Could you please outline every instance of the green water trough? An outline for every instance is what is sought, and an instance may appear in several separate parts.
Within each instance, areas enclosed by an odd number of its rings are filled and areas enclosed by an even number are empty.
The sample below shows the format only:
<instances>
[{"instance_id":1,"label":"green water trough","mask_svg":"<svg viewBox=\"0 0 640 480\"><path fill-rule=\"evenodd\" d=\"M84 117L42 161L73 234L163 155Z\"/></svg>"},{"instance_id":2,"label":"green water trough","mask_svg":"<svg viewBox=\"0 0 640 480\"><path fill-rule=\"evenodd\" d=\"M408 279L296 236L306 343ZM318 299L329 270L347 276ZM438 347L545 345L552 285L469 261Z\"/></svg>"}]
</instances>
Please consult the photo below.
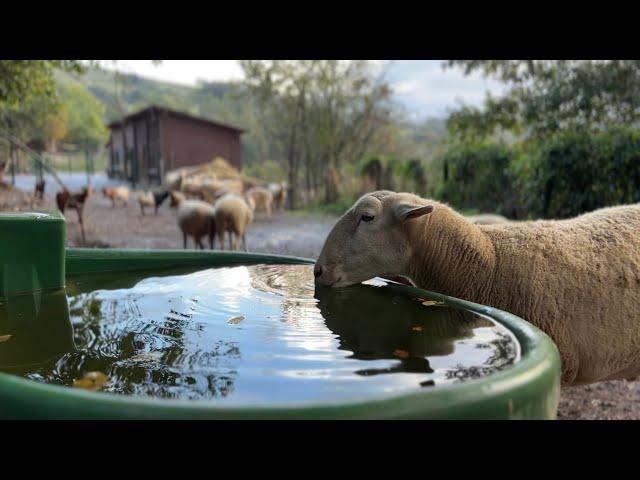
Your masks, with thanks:
<instances>
[{"instance_id":1,"label":"green water trough","mask_svg":"<svg viewBox=\"0 0 640 480\"><path fill-rule=\"evenodd\" d=\"M404 294L438 301L488 317L506 327L520 343L520 360L503 370L478 378L409 393L403 392L382 398L364 397L355 401L320 401L301 404L289 403L236 407L213 401L161 399L120 395L43 383L6 373L0 373L0 418L5 419L555 419L560 393L560 361L557 349L548 336L524 320L504 311L408 286L392 284L381 288L392 288ZM65 248L65 220L61 214L26 214L0 213L0 340L15 331L23 331L35 317L46 315L46 319L39 318L37 325L46 325L26 338L16 338L0 343L0 368L10 360L14 362L44 361L73 344L73 332L60 326L68 310L64 288L67 280L79 275L139 271L152 272L172 268L203 268L259 264L309 264L312 260L287 256L207 251L93 249ZM39 309L40 292L61 291L57 308ZM33 351L33 343L40 346L38 359L20 357L23 351Z\"/></svg>"}]
</instances>

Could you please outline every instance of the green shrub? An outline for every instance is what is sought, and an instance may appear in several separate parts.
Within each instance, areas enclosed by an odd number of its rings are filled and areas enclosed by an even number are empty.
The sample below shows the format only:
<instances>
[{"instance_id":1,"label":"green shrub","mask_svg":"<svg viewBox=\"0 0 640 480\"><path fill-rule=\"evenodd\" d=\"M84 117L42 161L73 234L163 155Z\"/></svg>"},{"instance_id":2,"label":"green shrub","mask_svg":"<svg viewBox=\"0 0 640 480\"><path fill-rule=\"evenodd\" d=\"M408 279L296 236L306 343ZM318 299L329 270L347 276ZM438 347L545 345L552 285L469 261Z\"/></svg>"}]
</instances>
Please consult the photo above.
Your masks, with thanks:
<instances>
[{"instance_id":1,"label":"green shrub","mask_svg":"<svg viewBox=\"0 0 640 480\"><path fill-rule=\"evenodd\" d=\"M513 164L512 171L517 175L520 193L524 208L533 215L548 218L567 218L602 207L640 201L640 132L623 129L617 129L601 133L573 132L559 134L533 145L529 153L524 154Z\"/></svg>"},{"instance_id":2,"label":"green shrub","mask_svg":"<svg viewBox=\"0 0 640 480\"><path fill-rule=\"evenodd\" d=\"M443 167L443 180L435 192L436 197L450 203L458 209L476 209L482 212L493 212L514 217L517 206L516 196L514 188L514 178L510 167L515 157L515 152L506 146L486 143L456 145L444 152L437 160Z\"/></svg>"}]
</instances>

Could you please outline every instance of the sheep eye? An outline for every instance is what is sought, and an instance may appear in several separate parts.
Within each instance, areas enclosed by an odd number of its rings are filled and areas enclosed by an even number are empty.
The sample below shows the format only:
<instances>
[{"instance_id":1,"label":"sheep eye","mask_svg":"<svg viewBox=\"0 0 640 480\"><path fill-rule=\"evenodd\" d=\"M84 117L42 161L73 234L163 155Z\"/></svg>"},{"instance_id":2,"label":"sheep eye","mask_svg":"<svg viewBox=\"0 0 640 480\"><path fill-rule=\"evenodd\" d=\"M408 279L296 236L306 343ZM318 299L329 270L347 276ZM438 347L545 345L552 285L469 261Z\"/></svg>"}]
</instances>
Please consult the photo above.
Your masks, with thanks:
<instances>
[{"instance_id":1,"label":"sheep eye","mask_svg":"<svg viewBox=\"0 0 640 480\"><path fill-rule=\"evenodd\" d=\"M370 216L370 215L363 214L361 218L361 221L368 222L372 221L374 218L374 216Z\"/></svg>"}]
</instances>

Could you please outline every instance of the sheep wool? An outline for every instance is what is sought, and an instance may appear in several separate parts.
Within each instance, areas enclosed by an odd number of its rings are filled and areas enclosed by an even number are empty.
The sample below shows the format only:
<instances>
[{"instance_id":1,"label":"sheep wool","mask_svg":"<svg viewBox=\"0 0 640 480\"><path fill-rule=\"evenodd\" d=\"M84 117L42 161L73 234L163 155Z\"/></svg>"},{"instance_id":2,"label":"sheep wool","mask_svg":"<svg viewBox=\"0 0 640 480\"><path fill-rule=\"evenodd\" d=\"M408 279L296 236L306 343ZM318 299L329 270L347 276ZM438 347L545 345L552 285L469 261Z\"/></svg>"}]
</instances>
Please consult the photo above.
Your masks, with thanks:
<instances>
[{"instance_id":1,"label":"sheep wool","mask_svg":"<svg viewBox=\"0 0 640 480\"><path fill-rule=\"evenodd\" d=\"M518 222L488 225L476 225L446 205L409 194L384 191L365 195L340 219L329 235L316 265L315 274L319 283L338 287L356 283L378 275L397 275L409 278L419 287L498 308L522 317L547 333L559 347L563 365L563 385L583 384L602 380L633 377L640 373L640 204L604 208L571 219Z\"/></svg>"}]
</instances>

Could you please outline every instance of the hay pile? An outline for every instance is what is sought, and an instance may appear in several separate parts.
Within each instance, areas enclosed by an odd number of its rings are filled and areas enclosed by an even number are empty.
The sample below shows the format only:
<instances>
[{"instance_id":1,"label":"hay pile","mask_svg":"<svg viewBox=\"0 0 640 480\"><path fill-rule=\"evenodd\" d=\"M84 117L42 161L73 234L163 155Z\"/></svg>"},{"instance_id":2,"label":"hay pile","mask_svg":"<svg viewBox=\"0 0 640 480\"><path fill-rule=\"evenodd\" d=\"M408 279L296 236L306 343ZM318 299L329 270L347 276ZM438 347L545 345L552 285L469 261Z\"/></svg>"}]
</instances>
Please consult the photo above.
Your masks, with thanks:
<instances>
[{"instance_id":1,"label":"hay pile","mask_svg":"<svg viewBox=\"0 0 640 480\"><path fill-rule=\"evenodd\" d=\"M167 189L179 190L184 186L188 184L190 186L195 184L208 186L215 189L224 189L239 193L252 186L259 184L259 181L243 176L239 170L222 157L215 157L211 162L193 167L185 167L168 172L165 177L164 184Z\"/></svg>"}]
</instances>

